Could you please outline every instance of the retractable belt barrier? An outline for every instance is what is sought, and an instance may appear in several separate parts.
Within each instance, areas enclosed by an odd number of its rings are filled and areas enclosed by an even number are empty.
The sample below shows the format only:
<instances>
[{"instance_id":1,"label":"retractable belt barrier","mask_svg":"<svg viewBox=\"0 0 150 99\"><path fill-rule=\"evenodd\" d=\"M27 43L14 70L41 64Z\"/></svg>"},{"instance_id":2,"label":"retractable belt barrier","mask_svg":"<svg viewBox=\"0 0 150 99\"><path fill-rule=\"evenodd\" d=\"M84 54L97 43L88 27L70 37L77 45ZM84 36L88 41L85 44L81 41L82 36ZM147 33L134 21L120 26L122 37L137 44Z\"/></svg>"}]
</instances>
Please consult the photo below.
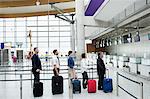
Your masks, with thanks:
<instances>
[{"instance_id":1,"label":"retractable belt barrier","mask_svg":"<svg viewBox=\"0 0 150 99\"><path fill-rule=\"evenodd\" d=\"M118 93L116 93L118 97L119 93L119 87L121 89L131 96L136 99L143 99L143 82L139 82L131 79L117 72L117 91L116 92ZM124 78L139 85L140 87L140 97L137 97L132 94L128 91L124 89L124 88L119 85L119 76Z\"/></svg>"}]
</instances>

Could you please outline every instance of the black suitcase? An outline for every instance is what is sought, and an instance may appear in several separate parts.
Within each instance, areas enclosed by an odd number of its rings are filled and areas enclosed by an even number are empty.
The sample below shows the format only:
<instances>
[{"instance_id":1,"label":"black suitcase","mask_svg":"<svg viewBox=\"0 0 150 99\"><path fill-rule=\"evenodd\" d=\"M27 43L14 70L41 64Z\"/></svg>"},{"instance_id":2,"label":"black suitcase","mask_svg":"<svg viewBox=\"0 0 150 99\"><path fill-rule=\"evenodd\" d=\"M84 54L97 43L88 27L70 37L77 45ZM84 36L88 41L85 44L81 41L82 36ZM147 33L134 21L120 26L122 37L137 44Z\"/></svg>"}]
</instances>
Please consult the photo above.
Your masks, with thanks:
<instances>
[{"instance_id":1,"label":"black suitcase","mask_svg":"<svg viewBox=\"0 0 150 99\"><path fill-rule=\"evenodd\" d=\"M35 82L33 88L33 93L34 97L39 97L43 95L43 83L41 82Z\"/></svg>"},{"instance_id":2,"label":"black suitcase","mask_svg":"<svg viewBox=\"0 0 150 99\"><path fill-rule=\"evenodd\" d=\"M63 77L61 76L53 76L52 79L52 93L53 95L58 94L62 94L63 92Z\"/></svg>"}]
</instances>

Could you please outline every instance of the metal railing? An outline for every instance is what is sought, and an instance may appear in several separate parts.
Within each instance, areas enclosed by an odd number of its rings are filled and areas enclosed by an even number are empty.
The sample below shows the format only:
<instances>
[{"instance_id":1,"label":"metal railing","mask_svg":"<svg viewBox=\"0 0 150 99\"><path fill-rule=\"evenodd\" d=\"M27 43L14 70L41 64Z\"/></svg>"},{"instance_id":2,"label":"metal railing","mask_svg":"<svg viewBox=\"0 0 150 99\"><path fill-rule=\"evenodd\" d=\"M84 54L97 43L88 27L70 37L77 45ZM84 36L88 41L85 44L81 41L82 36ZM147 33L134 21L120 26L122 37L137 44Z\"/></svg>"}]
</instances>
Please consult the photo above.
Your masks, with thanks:
<instances>
[{"instance_id":1,"label":"metal railing","mask_svg":"<svg viewBox=\"0 0 150 99\"><path fill-rule=\"evenodd\" d=\"M143 82L139 82L131 79L117 72L117 85L116 83L117 87L116 85L117 89L116 93L117 91L116 95L117 94L118 97L119 95L119 87L121 89L131 96L136 99L143 99ZM136 96L132 94L128 91L119 85L119 76L120 76L130 81L139 85L140 87L140 97L136 97Z\"/></svg>"}]
</instances>

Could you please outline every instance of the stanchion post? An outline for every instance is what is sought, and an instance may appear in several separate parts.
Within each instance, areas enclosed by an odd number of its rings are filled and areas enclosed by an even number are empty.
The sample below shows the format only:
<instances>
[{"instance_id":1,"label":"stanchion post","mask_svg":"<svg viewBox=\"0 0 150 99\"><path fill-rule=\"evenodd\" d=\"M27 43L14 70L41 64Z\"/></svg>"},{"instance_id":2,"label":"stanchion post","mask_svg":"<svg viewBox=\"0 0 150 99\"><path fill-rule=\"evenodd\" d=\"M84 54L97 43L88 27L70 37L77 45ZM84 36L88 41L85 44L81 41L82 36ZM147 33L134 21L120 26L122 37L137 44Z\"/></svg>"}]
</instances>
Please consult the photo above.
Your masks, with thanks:
<instances>
[{"instance_id":1,"label":"stanchion post","mask_svg":"<svg viewBox=\"0 0 150 99\"><path fill-rule=\"evenodd\" d=\"M119 81L118 78L119 80L118 73L117 71L116 76L117 76L116 79L116 95L119 96L119 87L118 89L119 85Z\"/></svg>"},{"instance_id":2,"label":"stanchion post","mask_svg":"<svg viewBox=\"0 0 150 99\"><path fill-rule=\"evenodd\" d=\"M68 78L69 91L69 99L73 99L73 94L72 83L70 77L71 79L70 70L68 68L68 76L69 80Z\"/></svg>"},{"instance_id":3,"label":"stanchion post","mask_svg":"<svg viewBox=\"0 0 150 99\"><path fill-rule=\"evenodd\" d=\"M143 82L140 82L140 89L141 87L140 92L140 99L143 99Z\"/></svg>"},{"instance_id":4,"label":"stanchion post","mask_svg":"<svg viewBox=\"0 0 150 99\"><path fill-rule=\"evenodd\" d=\"M33 87L32 82L32 71L31 74L31 89Z\"/></svg>"},{"instance_id":5,"label":"stanchion post","mask_svg":"<svg viewBox=\"0 0 150 99\"><path fill-rule=\"evenodd\" d=\"M20 74L20 99L22 99L22 74Z\"/></svg>"}]
</instances>

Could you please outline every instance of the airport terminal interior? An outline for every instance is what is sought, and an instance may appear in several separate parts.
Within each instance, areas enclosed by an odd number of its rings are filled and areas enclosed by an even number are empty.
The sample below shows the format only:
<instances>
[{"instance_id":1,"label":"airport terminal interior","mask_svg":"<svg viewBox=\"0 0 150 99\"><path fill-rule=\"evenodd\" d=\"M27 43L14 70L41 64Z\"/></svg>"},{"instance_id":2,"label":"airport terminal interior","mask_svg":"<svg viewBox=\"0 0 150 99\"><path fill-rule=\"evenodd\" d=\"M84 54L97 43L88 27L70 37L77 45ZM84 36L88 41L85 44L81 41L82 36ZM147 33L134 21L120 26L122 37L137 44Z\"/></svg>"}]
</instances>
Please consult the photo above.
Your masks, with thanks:
<instances>
[{"instance_id":1,"label":"airport terminal interior","mask_svg":"<svg viewBox=\"0 0 150 99\"><path fill-rule=\"evenodd\" d=\"M76 99L150 99L150 0L0 0L0 99ZM105 66L105 73L103 81L102 90L99 90L98 60L100 52L103 57L101 58ZM35 62L39 62L40 59L42 69L39 74L40 75L39 82L35 82L35 75L33 71L34 66L34 55L38 57ZM87 89L82 85L83 79L83 67L86 68L87 76L88 76ZM58 75L54 76L53 70L57 66L53 64L58 62L60 71ZM60 79L55 79L57 82L53 90L54 82L55 84L53 77L60 77L61 75L63 79L62 83L59 87ZM85 53L87 61L82 68L82 54ZM74 60L74 68L69 67L69 60L70 57ZM57 91L61 90L62 87L63 92L59 94L54 94L54 89L58 89ZM71 70L75 70L75 78L71 78ZM82 92L74 92L75 88L80 87ZM54 50L59 51L55 60L54 58ZM75 87L75 80L80 81L79 86ZM43 84L43 88L40 86L35 86L40 82ZM72 51L73 53L69 56L67 52ZM35 48L39 49L38 56L35 49ZM40 95L35 97L35 93L38 94L43 93ZM95 91L91 92L89 91L95 88ZM111 90L107 91L105 90L109 87ZM91 82L95 80L95 85Z\"/></svg>"}]
</instances>

